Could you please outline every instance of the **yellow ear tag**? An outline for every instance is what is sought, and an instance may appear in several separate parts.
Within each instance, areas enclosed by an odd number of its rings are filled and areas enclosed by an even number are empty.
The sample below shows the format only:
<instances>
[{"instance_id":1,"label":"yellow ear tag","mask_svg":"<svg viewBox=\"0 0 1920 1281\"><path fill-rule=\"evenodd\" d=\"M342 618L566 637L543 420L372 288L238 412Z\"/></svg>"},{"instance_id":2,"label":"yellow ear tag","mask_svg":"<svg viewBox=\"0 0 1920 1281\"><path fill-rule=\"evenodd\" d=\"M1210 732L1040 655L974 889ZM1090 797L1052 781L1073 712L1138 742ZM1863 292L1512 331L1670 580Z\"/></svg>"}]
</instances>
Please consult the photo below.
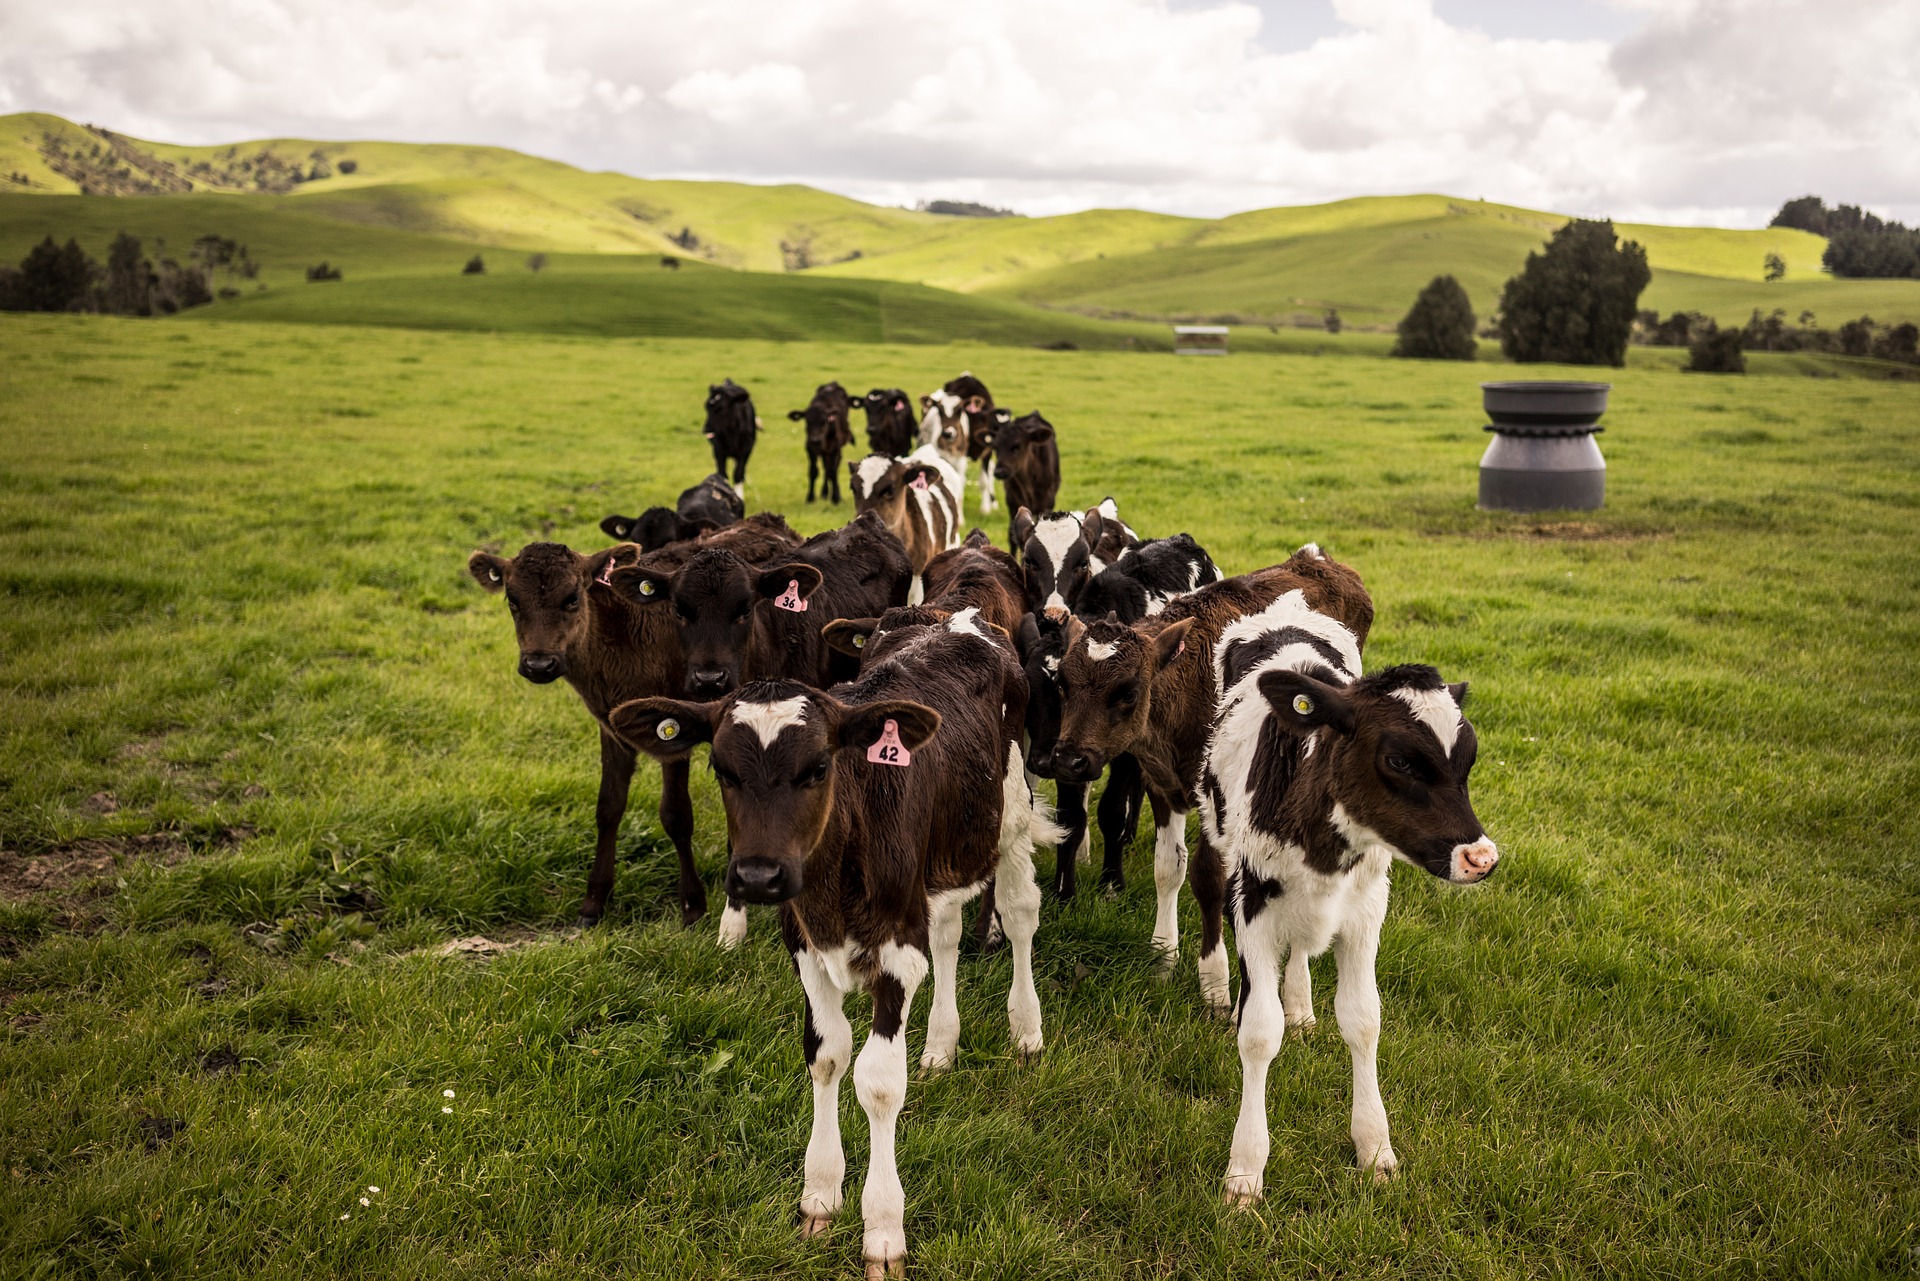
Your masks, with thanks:
<instances>
[{"instance_id":1,"label":"yellow ear tag","mask_svg":"<svg viewBox=\"0 0 1920 1281\"><path fill-rule=\"evenodd\" d=\"M655 587L652 581L644 579L640 583L639 590L641 595L648 596L655 594Z\"/></svg>"},{"instance_id":2,"label":"yellow ear tag","mask_svg":"<svg viewBox=\"0 0 1920 1281\"><path fill-rule=\"evenodd\" d=\"M1292 701L1292 708L1300 715L1310 715L1314 709L1314 704L1311 698L1305 694L1297 694Z\"/></svg>"},{"instance_id":3,"label":"yellow ear tag","mask_svg":"<svg viewBox=\"0 0 1920 1281\"><path fill-rule=\"evenodd\" d=\"M497 567L489 567L489 575L490 581L497 583L502 582L502 576Z\"/></svg>"},{"instance_id":4,"label":"yellow ear tag","mask_svg":"<svg viewBox=\"0 0 1920 1281\"><path fill-rule=\"evenodd\" d=\"M861 634L855 634L852 640L853 645L856 649L864 647L867 639L865 635Z\"/></svg>"},{"instance_id":5,"label":"yellow ear tag","mask_svg":"<svg viewBox=\"0 0 1920 1281\"><path fill-rule=\"evenodd\" d=\"M656 736L663 741L671 741L679 736L681 728L677 720L667 718L660 721L656 727Z\"/></svg>"}]
</instances>

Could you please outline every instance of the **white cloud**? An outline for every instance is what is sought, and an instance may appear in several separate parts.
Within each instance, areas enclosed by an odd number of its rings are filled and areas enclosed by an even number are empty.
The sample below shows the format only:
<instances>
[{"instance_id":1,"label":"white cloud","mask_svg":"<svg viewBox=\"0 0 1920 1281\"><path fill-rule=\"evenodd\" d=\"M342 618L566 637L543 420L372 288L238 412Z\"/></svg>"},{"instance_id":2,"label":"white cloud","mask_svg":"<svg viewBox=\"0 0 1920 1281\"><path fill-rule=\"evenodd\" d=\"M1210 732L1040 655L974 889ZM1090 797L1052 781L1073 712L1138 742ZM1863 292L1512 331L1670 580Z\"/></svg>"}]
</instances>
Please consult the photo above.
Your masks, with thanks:
<instances>
[{"instance_id":1,"label":"white cloud","mask_svg":"<svg viewBox=\"0 0 1920 1281\"><path fill-rule=\"evenodd\" d=\"M166 0L130 8L121 0L0 0L0 105L48 110L161 140L220 141L277 134L490 142L629 173L804 181L890 203L945 194L1046 212L1097 205L1130 205L1201 214L1362 194L1434 190L1578 212L1759 222L1784 198L1810 190L1913 218L1920 213L1920 151L1911 142L1920 104L1920 5L1910 0L1615 0L1640 14L1638 31L1618 41L1502 38L1436 14L1432 0L1332 0L1334 32L1277 54L1264 44L1260 9L1237 0L1000 0L937 8L903 0L742 0L690 6L640 0Z\"/></svg>"}]
</instances>

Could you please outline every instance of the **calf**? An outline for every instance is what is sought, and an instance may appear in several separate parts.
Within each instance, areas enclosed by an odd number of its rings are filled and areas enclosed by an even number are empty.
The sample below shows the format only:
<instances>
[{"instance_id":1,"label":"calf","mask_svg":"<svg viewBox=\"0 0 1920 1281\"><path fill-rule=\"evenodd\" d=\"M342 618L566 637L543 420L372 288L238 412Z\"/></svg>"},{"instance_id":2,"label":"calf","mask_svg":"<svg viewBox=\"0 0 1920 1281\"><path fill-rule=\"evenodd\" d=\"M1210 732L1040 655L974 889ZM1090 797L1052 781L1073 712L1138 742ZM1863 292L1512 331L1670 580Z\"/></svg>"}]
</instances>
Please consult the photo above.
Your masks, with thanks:
<instances>
[{"instance_id":1,"label":"calf","mask_svg":"<svg viewBox=\"0 0 1920 1281\"><path fill-rule=\"evenodd\" d=\"M816 535L798 548L779 548L766 560L753 563L722 547L705 550L676 567L645 561L613 572L612 585L640 605L665 613L669 604L686 664L686 694L703 699L719 698L745 683L766 679L798 680L822 688L857 674L857 664L821 640L821 628L838 617L876 615L905 602L912 571L904 548L877 516L869 511L843 528Z\"/></svg>"},{"instance_id":2,"label":"calf","mask_svg":"<svg viewBox=\"0 0 1920 1281\"><path fill-rule=\"evenodd\" d=\"M1313 1024L1308 959L1332 946L1339 971L1335 1010L1353 1065L1351 1133L1359 1164L1384 1180L1397 1169L1375 1067L1381 1014L1374 962L1388 897L1390 864L1397 858L1457 884L1477 883L1492 872L1500 855L1473 812L1467 787L1478 740L1462 712L1467 687L1445 684L1432 666L1406 665L1361 677L1361 633L1297 589L1225 629L1213 657L1223 702L1206 754L1200 809L1202 832L1225 850L1241 981L1238 1041L1243 1071L1243 1095L1223 1188L1230 1203L1248 1204L1261 1196L1269 1146L1265 1104L1266 1073L1288 1026Z\"/></svg>"},{"instance_id":3,"label":"calf","mask_svg":"<svg viewBox=\"0 0 1920 1281\"><path fill-rule=\"evenodd\" d=\"M905 458L872 455L849 465L851 489L857 513L875 512L905 547L914 577L909 590L909 604L924 600L924 584L920 577L930 562L942 552L959 545L958 527L961 508L961 478L931 450L921 449Z\"/></svg>"},{"instance_id":4,"label":"calf","mask_svg":"<svg viewBox=\"0 0 1920 1281\"><path fill-rule=\"evenodd\" d=\"M720 385L710 385L706 408L704 434L712 446L716 473L724 475L728 472L728 460L733 459L731 483L734 489L744 496L746 466L754 447L761 425L747 390L727 378Z\"/></svg>"},{"instance_id":5,"label":"calf","mask_svg":"<svg viewBox=\"0 0 1920 1281\"><path fill-rule=\"evenodd\" d=\"M867 415L867 432L871 453L902 457L914 448L917 423L910 400L904 390L874 388L859 402Z\"/></svg>"},{"instance_id":6,"label":"calf","mask_svg":"<svg viewBox=\"0 0 1920 1281\"><path fill-rule=\"evenodd\" d=\"M1010 543L1021 550L1029 609L1037 613L1051 613L1063 620L1071 611L1071 604L1088 580L1118 559L1125 550L1140 541L1120 519L1111 497L1083 513L1053 511L1036 516L1029 509L1017 509L1010 530Z\"/></svg>"},{"instance_id":7,"label":"calf","mask_svg":"<svg viewBox=\"0 0 1920 1281\"><path fill-rule=\"evenodd\" d=\"M805 422L805 442L808 461L809 483L807 502L814 503L816 480L820 481L821 496L831 495L829 501L837 505L842 500L838 473L843 448L853 441L848 394L836 381L819 385L807 408L788 412L789 420Z\"/></svg>"},{"instance_id":8,"label":"calf","mask_svg":"<svg viewBox=\"0 0 1920 1281\"><path fill-rule=\"evenodd\" d=\"M969 425L962 398L944 391L925 394L919 399L924 413L917 436L917 452L930 451L960 476L963 488L969 457Z\"/></svg>"},{"instance_id":9,"label":"calf","mask_svg":"<svg viewBox=\"0 0 1920 1281\"><path fill-rule=\"evenodd\" d=\"M1005 484L1008 507L1017 521L1019 511L1046 512L1053 508L1061 483L1059 454L1054 428L1036 411L1000 424L992 440L991 472ZM1010 521L1010 542L1017 547L1022 540L1013 539Z\"/></svg>"},{"instance_id":10,"label":"calf","mask_svg":"<svg viewBox=\"0 0 1920 1281\"><path fill-rule=\"evenodd\" d=\"M638 548L623 544L585 557L558 543L534 543L510 560L484 551L473 552L468 570L484 590L505 595L518 641L520 675L538 685L565 678L600 727L601 773L596 812L596 853L578 918L584 927L600 921L615 881L617 834L626 809L635 760L634 752L607 729L607 715L614 706L631 698L679 691L684 681L684 664L670 618L634 606L610 585L610 572L636 561ZM706 912L706 895L692 857L693 814L685 762L663 765L658 817L679 858L678 897L684 925L697 921ZM706 542L752 551L778 541L797 546L799 541L777 516L759 516L684 547Z\"/></svg>"},{"instance_id":11,"label":"calf","mask_svg":"<svg viewBox=\"0 0 1920 1281\"><path fill-rule=\"evenodd\" d=\"M1073 612L1085 618L1098 618L1114 612L1124 623L1159 615L1169 603L1223 577L1207 553L1190 535L1183 533L1166 538L1148 540L1124 552L1110 567L1090 577L1073 601Z\"/></svg>"},{"instance_id":12,"label":"calf","mask_svg":"<svg viewBox=\"0 0 1920 1281\"><path fill-rule=\"evenodd\" d=\"M982 468L980 510L983 515L992 513L995 508L993 489L994 476L990 460L997 431L1010 419L1006 411L996 409L992 395L984 383L967 370L943 385L942 391L961 400L967 423L967 460L980 462Z\"/></svg>"},{"instance_id":13,"label":"calf","mask_svg":"<svg viewBox=\"0 0 1920 1281\"><path fill-rule=\"evenodd\" d=\"M942 553L929 564L924 576L927 601L920 605L891 608L882 616L840 617L825 629L826 642L850 657L860 658L872 637L880 631L914 623L945 623L963 614L1010 645L1025 616L1019 567L1008 554L992 546L985 533L973 529L962 546Z\"/></svg>"},{"instance_id":14,"label":"calf","mask_svg":"<svg viewBox=\"0 0 1920 1281\"><path fill-rule=\"evenodd\" d=\"M1156 823L1155 879L1158 898L1154 942L1170 959L1178 956L1178 889L1189 874L1184 827L1200 786L1204 751L1214 716L1216 693L1213 654L1216 641L1235 619L1261 611L1287 591L1300 590L1309 604L1338 619L1363 640L1373 615L1370 600L1355 573L1308 546L1280 566L1218 582L1173 602L1158 616L1129 626L1112 618L1087 625L1072 619L1058 674L1062 700L1062 725L1052 762L1058 778L1092 782L1106 762L1123 751L1137 758ZM1204 919L1198 969L1204 998L1224 1010L1228 997L1226 956L1220 942L1226 873L1217 844L1202 826L1198 856L1191 866L1191 882Z\"/></svg>"},{"instance_id":15,"label":"calf","mask_svg":"<svg viewBox=\"0 0 1920 1281\"><path fill-rule=\"evenodd\" d=\"M645 551L654 551L671 543L697 537L700 533L734 524L744 516L744 502L723 475L716 473L680 494L675 508L652 507L637 518L611 514L600 522L600 527L610 538L636 543Z\"/></svg>"},{"instance_id":16,"label":"calf","mask_svg":"<svg viewBox=\"0 0 1920 1281\"><path fill-rule=\"evenodd\" d=\"M998 873L999 909L1014 956L1008 1006L1012 1046L1025 1060L1039 1053L1044 1040L1030 957L1040 901L1030 865L1034 834L1048 825L1025 783L1016 736L1025 690L1018 666L1004 649L973 632L911 625L877 640L860 679L827 693L789 682L756 682L715 703L644 699L615 710L614 724L627 741L664 759L682 758L695 742L709 741L731 838L728 891L748 901L780 903L783 934L805 995L804 1051L815 1099L800 1205L803 1237L824 1232L842 1205L845 1162L838 1121L839 1084L852 1059L852 1029L842 1005L856 987L872 993L872 1031L853 1068L856 1093L870 1121L870 1159L862 1197L863 1249L869 1277L904 1274L904 1196L895 1161L896 1127L908 1082L907 1022L917 988L931 967L935 988L921 1068L932 1072L953 1066L960 1025L955 993L961 908Z\"/></svg>"}]
</instances>

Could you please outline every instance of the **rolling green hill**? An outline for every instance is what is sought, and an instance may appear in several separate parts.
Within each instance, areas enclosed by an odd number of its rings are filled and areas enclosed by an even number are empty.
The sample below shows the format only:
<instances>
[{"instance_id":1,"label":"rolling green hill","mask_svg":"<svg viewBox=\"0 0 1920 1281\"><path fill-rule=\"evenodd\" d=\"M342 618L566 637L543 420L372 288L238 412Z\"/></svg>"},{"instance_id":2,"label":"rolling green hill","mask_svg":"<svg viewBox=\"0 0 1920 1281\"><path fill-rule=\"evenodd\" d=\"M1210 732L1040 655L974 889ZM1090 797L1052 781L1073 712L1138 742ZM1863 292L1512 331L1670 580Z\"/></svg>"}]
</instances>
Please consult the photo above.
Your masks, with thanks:
<instances>
[{"instance_id":1,"label":"rolling green hill","mask_svg":"<svg viewBox=\"0 0 1920 1281\"><path fill-rule=\"evenodd\" d=\"M363 302L386 322L517 329L537 314L571 332L601 332L612 320L687 305L688 324L720 323L690 280L657 280L660 255L783 278L815 278L818 294L760 282L725 295L734 304L771 310L728 320L740 336L786 333L805 316L838 316L851 304L867 328L906 324L876 319L881 296L928 318L907 328L954 322L951 338L1044 333L1089 346L1138 345L1147 328L1102 329L1096 319L1151 321L1156 346L1169 319L1223 319L1254 326L1253 346L1336 308L1350 328L1389 330L1422 285L1441 272L1460 278L1483 316L1495 309L1500 287L1566 216L1433 194L1363 198L1200 220L1133 210L1095 210L1055 217L989 219L940 216L874 206L809 187L637 179L483 146L276 139L197 148L145 142L36 113L0 117L1 262L15 259L43 235L76 236L98 257L121 228L182 254L196 236L213 233L246 242L263 271L243 288L301 282L305 267L324 258L347 272L348 284L415 276L437 282L386 297L351 287L332 297L248 302L280 318L344 319L343 307ZM1884 322L1920 319L1920 281L1834 281L1819 270L1823 239L1791 229L1736 230L1620 224L1620 234L1646 245L1655 276L1644 305L1742 321L1752 309L1810 310L1828 326L1865 312ZM556 290L522 299L508 288L452 292L443 280L478 248L496 272L544 251L555 274L578 276L566 316L545 306ZM971 305L938 293L843 292L861 281L923 285L977 296ZM1785 280L1763 281L1766 254L1786 260ZM600 303L588 278L626 283ZM494 302L533 312L482 316ZM1078 315L1041 320L1033 309Z\"/></svg>"}]
</instances>

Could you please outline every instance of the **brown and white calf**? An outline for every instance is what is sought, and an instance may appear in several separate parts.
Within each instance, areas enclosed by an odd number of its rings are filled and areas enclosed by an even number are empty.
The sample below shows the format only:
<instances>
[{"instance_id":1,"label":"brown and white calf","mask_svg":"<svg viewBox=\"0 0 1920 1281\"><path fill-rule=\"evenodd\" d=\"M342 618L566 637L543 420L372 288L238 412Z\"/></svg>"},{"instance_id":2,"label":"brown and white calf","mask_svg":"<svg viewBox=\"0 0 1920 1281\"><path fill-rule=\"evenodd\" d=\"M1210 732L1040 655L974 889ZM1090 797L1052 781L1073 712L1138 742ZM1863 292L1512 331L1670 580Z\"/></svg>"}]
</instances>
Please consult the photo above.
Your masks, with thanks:
<instances>
[{"instance_id":1,"label":"brown and white calf","mask_svg":"<svg viewBox=\"0 0 1920 1281\"><path fill-rule=\"evenodd\" d=\"M870 1130L870 1157L861 1203L868 1276L902 1275L906 1251L903 1192L895 1159L896 1126L909 1078L906 1027L917 988L931 969L935 986L922 1068L935 1071L953 1065L960 1031L955 992L961 907L998 873L1000 909L1014 957L1008 1006L1012 1048L1026 1059L1042 1049L1041 1016L1030 963L1040 901L1030 862L1035 829L1047 826L1026 785L1017 744L1007 725L1025 696L1020 670L1004 649L974 633L919 625L888 633L875 643L859 681L825 692L788 682L756 682L715 703L645 699L616 709L613 723L629 742L665 759L681 756L696 742L710 741L731 840L728 892L750 901L781 904L782 931L807 1001L803 1047L815 1098L800 1207L805 1237L825 1230L842 1206L845 1163L838 1118L839 1083L850 1065ZM856 1061L844 1000L856 988L872 994L872 1031Z\"/></svg>"},{"instance_id":2,"label":"brown and white calf","mask_svg":"<svg viewBox=\"0 0 1920 1281\"><path fill-rule=\"evenodd\" d=\"M1269 1150L1265 1097L1267 1071L1288 1027L1313 1024L1308 958L1333 947L1338 968L1336 1017L1353 1062L1352 1135L1359 1165L1387 1178L1397 1167L1375 1068L1381 1017L1374 962L1389 894L1389 869L1396 858L1456 884L1478 883L1494 870L1499 854L1473 811L1467 786L1478 742L1463 714L1466 685L1446 685L1432 666L1405 665L1361 676L1361 634L1295 589L1226 628L1213 655L1223 701L1206 753L1200 800L1201 831L1225 851L1241 977L1239 1034L1244 1090L1224 1184L1228 1200L1243 1204L1260 1197Z\"/></svg>"},{"instance_id":3,"label":"brown and white calf","mask_svg":"<svg viewBox=\"0 0 1920 1281\"><path fill-rule=\"evenodd\" d=\"M1288 591L1300 591L1311 606L1341 620L1362 640L1371 624L1372 605L1356 573L1309 546L1281 565L1219 582L1174 601L1160 615L1129 626L1113 620L1069 623L1068 643L1060 664L1061 730L1052 761L1057 778L1092 782L1109 760L1123 752L1136 757L1155 822L1156 946L1171 959L1178 956L1178 892L1189 878L1203 918L1198 968L1203 995L1209 1004L1224 1010L1228 1000L1227 962L1221 939L1226 875L1219 847L1204 827L1190 868L1186 846L1186 819L1200 789L1204 754L1215 712L1217 687L1213 658L1216 641L1236 619L1260 612Z\"/></svg>"},{"instance_id":4,"label":"brown and white calf","mask_svg":"<svg viewBox=\"0 0 1920 1281\"><path fill-rule=\"evenodd\" d=\"M996 408L992 393L981 380L969 371L965 371L942 386L943 393L960 398L966 419L967 459L981 465L981 514L991 514L995 509L993 489L992 452L997 433L1010 416ZM960 469L964 476L964 463Z\"/></svg>"},{"instance_id":5,"label":"brown and white calf","mask_svg":"<svg viewBox=\"0 0 1920 1281\"><path fill-rule=\"evenodd\" d=\"M647 558L611 573L612 585L638 605L672 616L687 670L685 694L700 699L718 699L743 684L765 679L788 679L823 688L856 674L859 666L823 641L820 633L829 621L848 616L875 616L905 601L912 570L902 545L875 513L867 512L841 528L816 535L797 548L781 547L763 561L751 562L723 547L704 550L674 567Z\"/></svg>"},{"instance_id":6,"label":"brown and white calf","mask_svg":"<svg viewBox=\"0 0 1920 1281\"><path fill-rule=\"evenodd\" d=\"M714 473L698 484L682 491L674 508L650 507L636 518L612 513L600 522L601 530L614 540L633 542L649 553L670 543L692 539L702 533L737 523L744 515L744 501L722 474Z\"/></svg>"},{"instance_id":7,"label":"brown and white calf","mask_svg":"<svg viewBox=\"0 0 1920 1281\"><path fill-rule=\"evenodd\" d=\"M566 679L600 728L601 774L595 813L597 836L595 855L579 917L581 925L594 925L604 913L615 879L618 830L625 815L635 762L634 752L608 729L607 717L614 706L636 697L679 692L686 672L671 618L635 606L611 585L610 573L637 560L640 549L628 543L585 556L556 543L534 543L511 559L478 550L468 560L469 571L484 590L505 595L517 637L519 675L538 685ZM693 816L685 762L663 764L658 818L678 854L678 897L684 925L697 921L706 912L706 895L692 857ZM766 554L774 545L797 546L799 540L778 516L763 514L691 542L675 545L655 555L669 558L703 545L725 546L749 554Z\"/></svg>"},{"instance_id":8,"label":"brown and white calf","mask_svg":"<svg viewBox=\"0 0 1920 1281\"><path fill-rule=\"evenodd\" d=\"M805 409L789 411L788 419L805 423L805 444L808 461L809 485L806 502L815 502L816 481L820 486L821 495L836 505L841 501L839 473L842 450L853 441L849 395L838 383L831 381L818 387Z\"/></svg>"},{"instance_id":9,"label":"brown and white calf","mask_svg":"<svg viewBox=\"0 0 1920 1281\"><path fill-rule=\"evenodd\" d=\"M1049 512L1054 506L1061 483L1059 452L1054 427L1036 412L1001 422L991 440L990 471L1005 485L1007 508L1016 515L1023 509L1029 512ZM1010 529L1010 542L1017 547L1024 540L1013 539Z\"/></svg>"},{"instance_id":10,"label":"brown and white calf","mask_svg":"<svg viewBox=\"0 0 1920 1281\"><path fill-rule=\"evenodd\" d=\"M919 449L904 459L874 454L849 465L851 490L857 513L874 512L904 545L914 577L909 590L909 604L923 601L925 589L921 577L929 563L942 552L960 545L961 477L931 449Z\"/></svg>"},{"instance_id":11,"label":"brown and white calf","mask_svg":"<svg viewBox=\"0 0 1920 1281\"><path fill-rule=\"evenodd\" d=\"M918 420L906 392L901 389L874 388L858 402L865 411L870 452L893 456L903 456L914 448Z\"/></svg>"}]
</instances>

